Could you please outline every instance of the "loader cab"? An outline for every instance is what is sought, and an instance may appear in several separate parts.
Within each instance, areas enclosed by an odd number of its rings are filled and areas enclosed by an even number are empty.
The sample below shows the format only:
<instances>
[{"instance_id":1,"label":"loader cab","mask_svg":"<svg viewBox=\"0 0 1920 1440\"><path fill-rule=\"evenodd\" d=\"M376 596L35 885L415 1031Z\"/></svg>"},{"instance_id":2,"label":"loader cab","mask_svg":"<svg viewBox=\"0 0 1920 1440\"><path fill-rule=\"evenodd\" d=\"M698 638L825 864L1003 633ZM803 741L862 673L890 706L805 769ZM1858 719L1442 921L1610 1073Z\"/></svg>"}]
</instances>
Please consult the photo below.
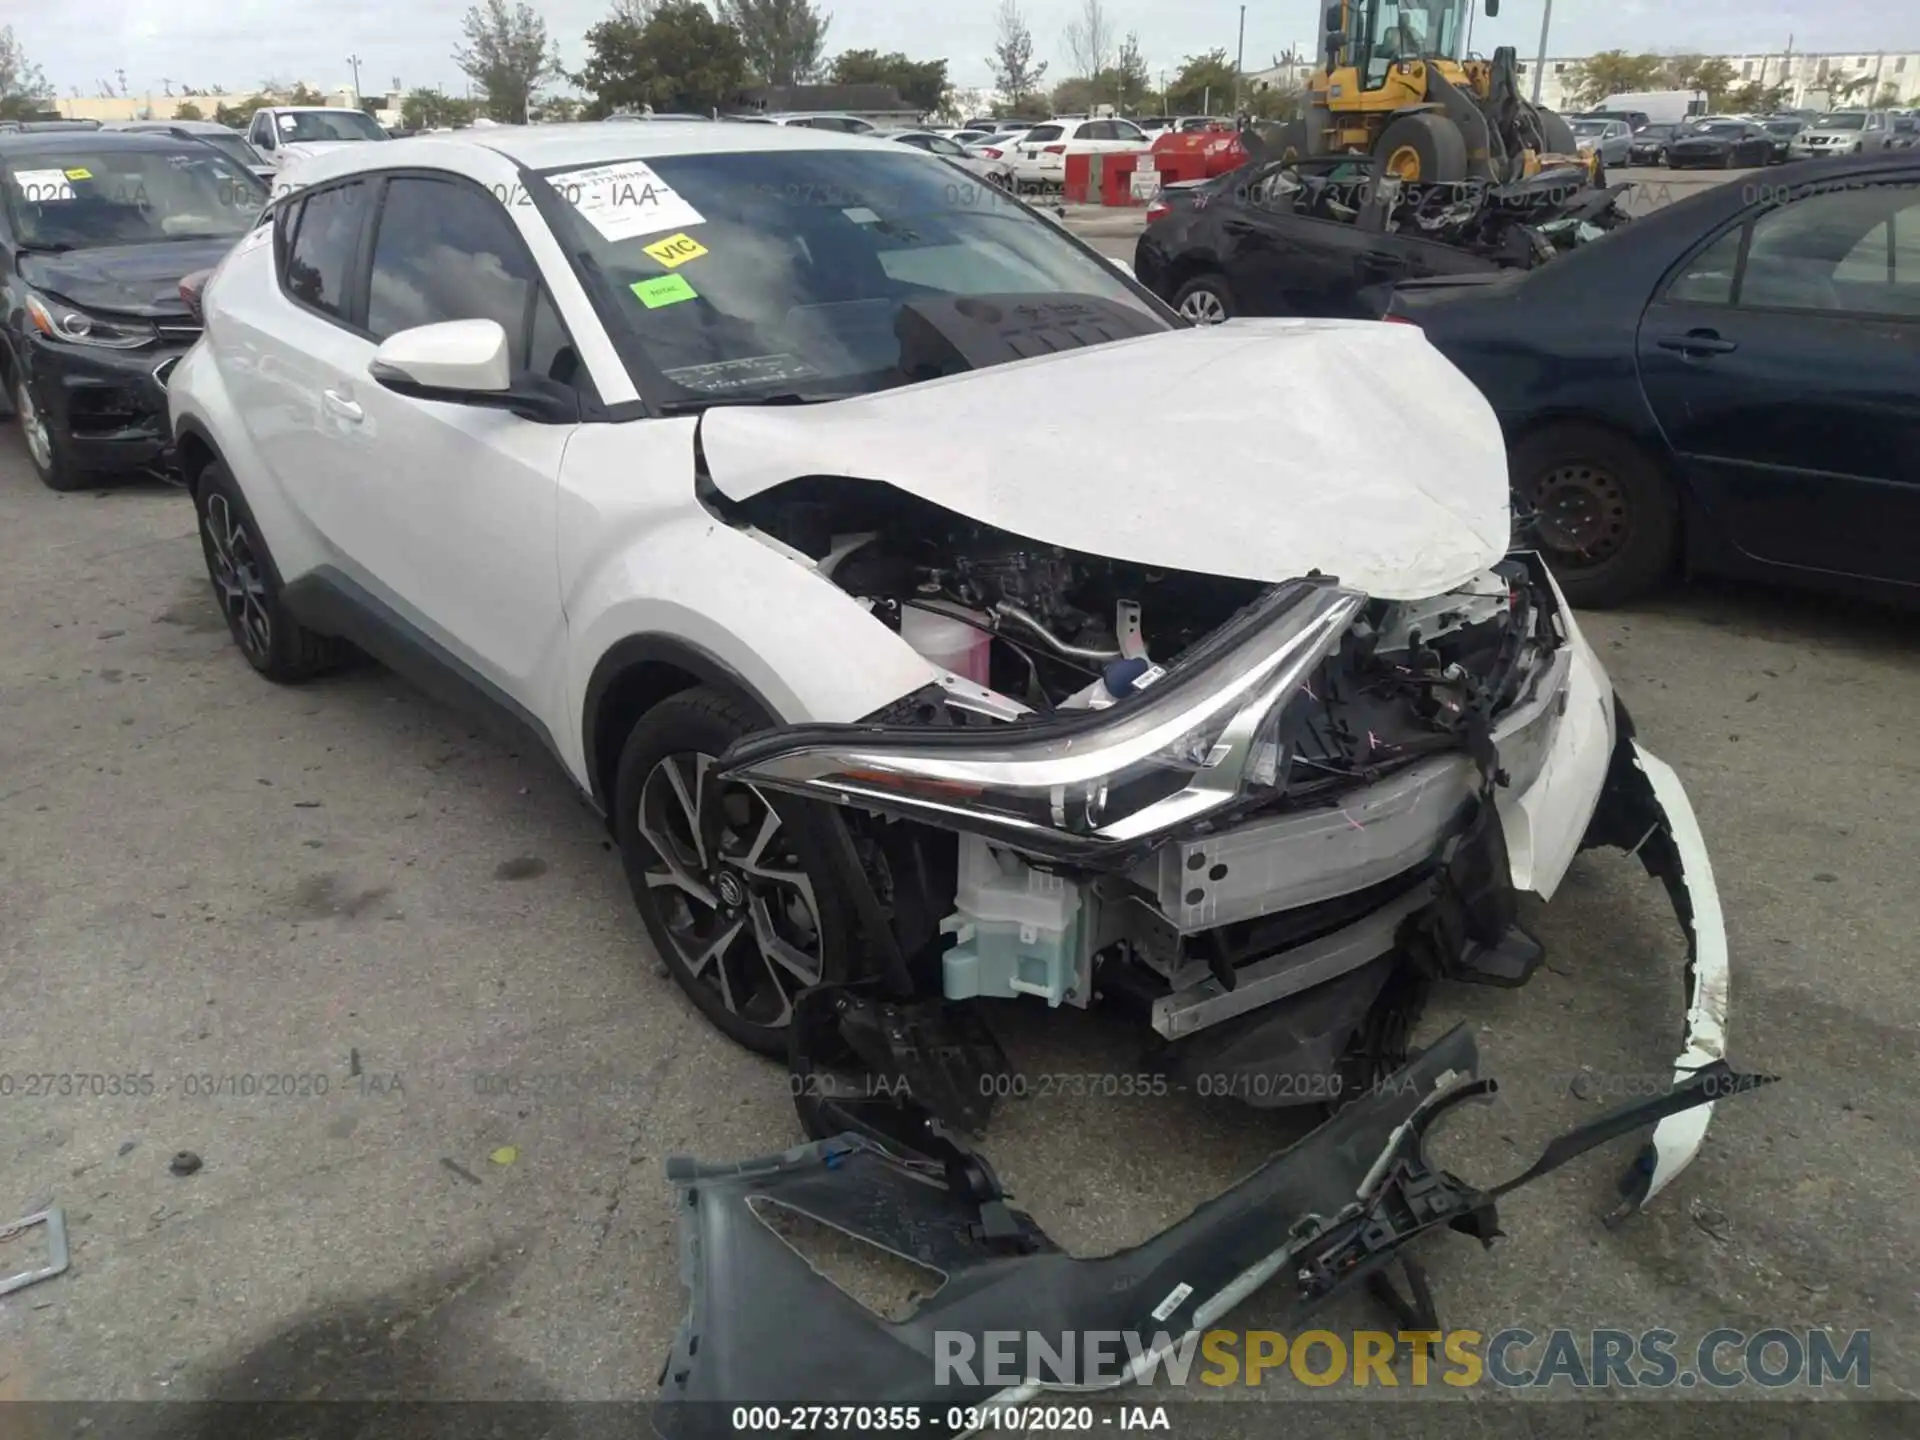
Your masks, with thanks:
<instances>
[{"instance_id":1,"label":"loader cab","mask_svg":"<svg viewBox=\"0 0 1920 1440\"><path fill-rule=\"evenodd\" d=\"M1463 58L1472 0L1350 0L1326 8L1327 67L1330 71L1349 66L1355 70L1362 90L1370 92L1384 87L1395 64L1416 60L1445 60L1457 63ZM1498 14L1498 0L1486 0L1489 15Z\"/></svg>"}]
</instances>

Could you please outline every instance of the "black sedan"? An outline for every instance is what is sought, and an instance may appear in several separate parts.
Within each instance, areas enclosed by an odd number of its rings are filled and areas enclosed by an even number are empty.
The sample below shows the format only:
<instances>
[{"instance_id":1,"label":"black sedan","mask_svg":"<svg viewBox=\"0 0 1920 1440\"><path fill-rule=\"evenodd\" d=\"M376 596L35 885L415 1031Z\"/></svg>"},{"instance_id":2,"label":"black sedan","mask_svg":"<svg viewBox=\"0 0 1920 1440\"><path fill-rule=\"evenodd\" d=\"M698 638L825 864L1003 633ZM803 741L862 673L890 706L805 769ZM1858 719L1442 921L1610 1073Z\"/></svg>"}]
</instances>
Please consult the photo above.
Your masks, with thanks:
<instances>
[{"instance_id":1,"label":"black sedan","mask_svg":"<svg viewBox=\"0 0 1920 1440\"><path fill-rule=\"evenodd\" d=\"M1673 137L1667 145L1666 162L1670 168L1727 168L1764 166L1774 162L1776 152L1774 138L1763 125L1747 121L1719 120L1686 131Z\"/></svg>"},{"instance_id":2,"label":"black sedan","mask_svg":"<svg viewBox=\"0 0 1920 1440\"><path fill-rule=\"evenodd\" d=\"M185 277L213 266L252 228L268 196L267 185L224 151L189 136L93 130L0 135L0 415L17 412L30 459L45 485L70 490L111 474L164 468L169 458L165 374L201 331L179 287Z\"/></svg>"},{"instance_id":3,"label":"black sedan","mask_svg":"<svg viewBox=\"0 0 1920 1440\"><path fill-rule=\"evenodd\" d=\"M1680 131L1680 126L1671 124L1649 124L1632 135L1628 150L1628 166L1658 166L1664 164L1668 145Z\"/></svg>"},{"instance_id":4,"label":"black sedan","mask_svg":"<svg viewBox=\"0 0 1920 1440\"><path fill-rule=\"evenodd\" d=\"M1790 148L1794 137L1807 127L1808 122L1804 118L1792 117L1780 117L1760 122L1771 138L1772 146L1772 159L1774 163L1784 163L1790 158Z\"/></svg>"},{"instance_id":5,"label":"black sedan","mask_svg":"<svg viewBox=\"0 0 1920 1440\"><path fill-rule=\"evenodd\" d=\"M1575 604L1610 605L1648 594L1678 567L1920 598L1920 296L1920 152L1893 152L1835 161L1795 162L1764 183L1715 185L1537 270L1477 281L1415 282L1392 289L1385 318L1416 324L1487 396L1506 433L1517 509Z\"/></svg>"}]
</instances>

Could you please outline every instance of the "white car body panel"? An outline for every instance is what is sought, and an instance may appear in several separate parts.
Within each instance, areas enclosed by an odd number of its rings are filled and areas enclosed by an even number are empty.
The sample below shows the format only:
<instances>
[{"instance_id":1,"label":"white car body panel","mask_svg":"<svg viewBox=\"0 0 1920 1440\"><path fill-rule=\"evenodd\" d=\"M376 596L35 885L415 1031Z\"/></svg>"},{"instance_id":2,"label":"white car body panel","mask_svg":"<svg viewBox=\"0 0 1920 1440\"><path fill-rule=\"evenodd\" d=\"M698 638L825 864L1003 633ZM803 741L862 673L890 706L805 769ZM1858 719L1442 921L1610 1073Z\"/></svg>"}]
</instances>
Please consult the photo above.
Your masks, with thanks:
<instances>
[{"instance_id":1,"label":"white car body panel","mask_svg":"<svg viewBox=\"0 0 1920 1440\"><path fill-rule=\"evenodd\" d=\"M1269 581L1320 571L1380 599L1421 599L1461 585L1506 553L1509 537L1508 482L1499 423L1480 393L1412 327L1332 320L1253 320L1183 330L1012 363L891 391L808 407L726 409L709 413L703 438L715 485L738 500L804 474L839 474L885 481L967 517L1045 543L1165 568ZM1209 435L1208 462L1173 476L1165 447L1142 443L1126 397L1152 396L1163 433ZM1025 429L1016 447L981 440L1005 428L1005 417L1044 393L1046 419ZM1285 395L1285 423L1278 429L1248 421L1247 396ZM1169 505L1194 523L1168 525ZM1368 395L1363 416L1355 412L1355 395Z\"/></svg>"}]
</instances>

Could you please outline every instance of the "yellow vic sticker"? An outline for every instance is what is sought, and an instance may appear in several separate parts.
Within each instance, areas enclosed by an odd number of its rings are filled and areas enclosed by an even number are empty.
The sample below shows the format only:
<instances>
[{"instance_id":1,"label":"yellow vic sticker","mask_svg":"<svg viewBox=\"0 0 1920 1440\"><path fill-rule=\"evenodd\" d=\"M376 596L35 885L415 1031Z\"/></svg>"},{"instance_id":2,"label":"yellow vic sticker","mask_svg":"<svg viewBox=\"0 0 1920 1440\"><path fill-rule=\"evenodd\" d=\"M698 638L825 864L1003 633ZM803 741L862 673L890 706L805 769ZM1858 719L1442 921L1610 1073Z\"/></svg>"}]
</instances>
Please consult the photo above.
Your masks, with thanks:
<instances>
[{"instance_id":1,"label":"yellow vic sticker","mask_svg":"<svg viewBox=\"0 0 1920 1440\"><path fill-rule=\"evenodd\" d=\"M683 275L671 274L635 282L628 288L649 310L697 298L697 293Z\"/></svg>"},{"instance_id":2,"label":"yellow vic sticker","mask_svg":"<svg viewBox=\"0 0 1920 1440\"><path fill-rule=\"evenodd\" d=\"M677 233L644 247L644 252L669 269L709 253L707 249L696 240L684 233Z\"/></svg>"},{"instance_id":3,"label":"yellow vic sticker","mask_svg":"<svg viewBox=\"0 0 1920 1440\"><path fill-rule=\"evenodd\" d=\"M70 180L88 180L92 178L90 170L83 167L76 167L65 170L66 177Z\"/></svg>"}]
</instances>

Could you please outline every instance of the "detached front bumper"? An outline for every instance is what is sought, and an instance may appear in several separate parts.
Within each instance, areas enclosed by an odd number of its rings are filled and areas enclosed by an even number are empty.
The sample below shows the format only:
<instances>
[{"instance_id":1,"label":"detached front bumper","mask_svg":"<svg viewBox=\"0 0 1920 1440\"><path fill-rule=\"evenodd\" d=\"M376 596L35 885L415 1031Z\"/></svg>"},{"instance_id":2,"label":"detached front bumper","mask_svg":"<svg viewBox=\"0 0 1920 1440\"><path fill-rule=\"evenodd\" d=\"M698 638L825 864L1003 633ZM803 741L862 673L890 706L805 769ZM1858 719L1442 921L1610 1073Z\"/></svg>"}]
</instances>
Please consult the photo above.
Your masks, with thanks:
<instances>
[{"instance_id":1,"label":"detached front bumper","mask_svg":"<svg viewBox=\"0 0 1920 1440\"><path fill-rule=\"evenodd\" d=\"M1666 1126L1712 1101L1765 1083L1717 1065L1663 1095L1616 1110L1553 1141L1533 1167L1484 1189L1433 1166L1423 1149L1426 1129L1453 1106L1493 1094L1494 1082L1477 1080L1476 1046L1464 1025L1298 1143L1160 1235L1131 1250L1092 1260L1063 1254L1027 1215L1011 1208L984 1161L952 1146L920 1151L851 1133L738 1166L670 1161L681 1216L682 1274L690 1305L665 1365L654 1427L669 1438L732 1434L734 1405L918 1406L915 1429L942 1436L993 1425L979 1409L1018 1402L1047 1389L1100 1389L1151 1377L1162 1356L1195 1341L1255 1291L1271 1286L1285 1298L1285 1323L1362 1284L1393 1308L1402 1329L1440 1329L1425 1278L1405 1251L1430 1231L1449 1227L1489 1244L1498 1235L1498 1199L1608 1140L1655 1121ZM938 1272L942 1284L910 1314L891 1320L869 1309L817 1271L768 1221L775 1214L797 1215ZM1116 1341L1104 1363L1081 1352L1083 1338L1103 1333ZM1414 1302L1402 1302L1385 1272L1396 1261L1405 1267ZM1032 1336L1064 1358L1039 1358L1019 1342ZM1014 1339L1014 1374L995 1363Z\"/></svg>"}]
</instances>

